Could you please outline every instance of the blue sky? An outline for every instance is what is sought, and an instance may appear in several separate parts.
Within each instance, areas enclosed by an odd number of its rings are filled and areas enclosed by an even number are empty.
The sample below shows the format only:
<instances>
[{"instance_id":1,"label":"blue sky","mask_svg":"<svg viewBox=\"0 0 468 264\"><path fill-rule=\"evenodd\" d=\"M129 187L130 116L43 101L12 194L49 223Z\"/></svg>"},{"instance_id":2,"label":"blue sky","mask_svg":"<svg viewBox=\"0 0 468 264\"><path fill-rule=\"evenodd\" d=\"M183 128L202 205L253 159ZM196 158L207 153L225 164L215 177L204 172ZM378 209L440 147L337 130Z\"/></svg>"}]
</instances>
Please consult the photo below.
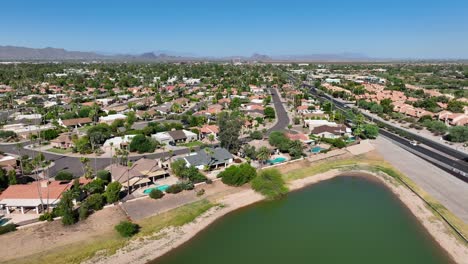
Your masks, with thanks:
<instances>
[{"instance_id":1,"label":"blue sky","mask_svg":"<svg viewBox=\"0 0 468 264\"><path fill-rule=\"evenodd\" d=\"M2 1L0 23L0 45L13 45L31 47L56 47L84 51L103 51L117 53L137 53L160 50L166 50L210 56L241 55L250 55L255 52L269 55L333 53L352 52L383 58L468 58L468 0L394 0L390 1L346 0L303 0L271 1L240 0L234 1L194 0L190 1L174 0L133 1L82 0L78 1L16 0L12 1Z\"/></svg>"}]
</instances>

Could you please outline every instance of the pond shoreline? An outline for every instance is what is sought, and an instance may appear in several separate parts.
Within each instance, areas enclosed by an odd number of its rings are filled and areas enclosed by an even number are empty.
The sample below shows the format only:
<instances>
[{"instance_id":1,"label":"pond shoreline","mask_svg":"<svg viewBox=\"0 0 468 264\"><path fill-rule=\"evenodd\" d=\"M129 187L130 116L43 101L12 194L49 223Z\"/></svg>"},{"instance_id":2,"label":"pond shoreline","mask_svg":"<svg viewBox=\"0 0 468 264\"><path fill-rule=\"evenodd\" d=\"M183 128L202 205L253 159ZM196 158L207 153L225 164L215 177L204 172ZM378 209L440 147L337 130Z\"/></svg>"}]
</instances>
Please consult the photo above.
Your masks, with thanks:
<instances>
[{"instance_id":1,"label":"pond shoreline","mask_svg":"<svg viewBox=\"0 0 468 264\"><path fill-rule=\"evenodd\" d=\"M154 260L162 256L192 239L200 232L222 217L229 213L264 200L264 197L252 190L245 190L237 193L226 196L217 202L223 205L214 207L190 223L178 228L171 228L163 230L156 235L159 239L155 240L147 239L143 240L133 241L115 254L107 257L94 257L84 263L110 263L114 264L123 263L146 263ZM341 176L357 176L366 178L368 180L375 181L386 186L411 212L428 232L431 236L447 253L456 263L468 263L468 248L455 238L448 226L440 219L434 217L434 213L426 207L424 201L406 187L400 184L393 178L387 175L375 173L363 170L356 170L345 172L338 170L331 170L326 172L288 182L288 186L291 192L296 191L317 183Z\"/></svg>"}]
</instances>

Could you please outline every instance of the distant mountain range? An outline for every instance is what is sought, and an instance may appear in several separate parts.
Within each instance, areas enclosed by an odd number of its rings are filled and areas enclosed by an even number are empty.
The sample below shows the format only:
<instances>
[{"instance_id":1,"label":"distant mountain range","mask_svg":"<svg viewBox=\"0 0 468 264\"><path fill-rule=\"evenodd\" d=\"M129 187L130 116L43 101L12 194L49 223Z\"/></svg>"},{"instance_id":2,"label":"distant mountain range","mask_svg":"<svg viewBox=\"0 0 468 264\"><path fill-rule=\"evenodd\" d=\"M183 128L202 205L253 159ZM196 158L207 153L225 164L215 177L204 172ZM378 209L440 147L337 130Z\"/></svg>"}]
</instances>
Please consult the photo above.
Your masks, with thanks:
<instances>
[{"instance_id":1,"label":"distant mountain range","mask_svg":"<svg viewBox=\"0 0 468 264\"><path fill-rule=\"evenodd\" d=\"M47 47L38 49L34 48L11 46L0 46L0 61L7 61L26 60L49 61L73 60L86 61L96 60L123 61L142 61L146 62L157 61L229 61L233 60L244 61L275 62L339 62L368 61L375 61L377 60L362 54L352 53L328 54L283 55L279 56L270 56L256 53L249 57L245 56L207 57L198 56L188 53L180 53L168 51L160 51L148 52L134 55L130 54L115 54L104 52L92 52L70 51L64 49Z\"/></svg>"}]
</instances>

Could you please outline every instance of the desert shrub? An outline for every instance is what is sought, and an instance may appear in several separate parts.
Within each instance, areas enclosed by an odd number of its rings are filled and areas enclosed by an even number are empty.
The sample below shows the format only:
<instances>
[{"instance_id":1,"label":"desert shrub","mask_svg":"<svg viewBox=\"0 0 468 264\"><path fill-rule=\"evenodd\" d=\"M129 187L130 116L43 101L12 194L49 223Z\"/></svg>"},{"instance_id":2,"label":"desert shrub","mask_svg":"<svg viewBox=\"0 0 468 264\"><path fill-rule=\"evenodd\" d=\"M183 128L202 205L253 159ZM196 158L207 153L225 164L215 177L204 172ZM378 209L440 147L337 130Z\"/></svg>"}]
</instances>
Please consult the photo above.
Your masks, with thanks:
<instances>
[{"instance_id":1,"label":"desert shrub","mask_svg":"<svg viewBox=\"0 0 468 264\"><path fill-rule=\"evenodd\" d=\"M193 182L189 181L183 181L179 183L178 183L182 188L184 190L193 190L194 188L195 187Z\"/></svg>"},{"instance_id":2,"label":"desert shrub","mask_svg":"<svg viewBox=\"0 0 468 264\"><path fill-rule=\"evenodd\" d=\"M96 174L97 178L98 178L102 180L107 183L109 183L111 180L111 173L109 171L105 170L100 170L98 171L97 172L97 176Z\"/></svg>"},{"instance_id":3,"label":"desert shrub","mask_svg":"<svg viewBox=\"0 0 468 264\"><path fill-rule=\"evenodd\" d=\"M53 221L53 214L49 212L46 212L42 214L39 218L40 221Z\"/></svg>"},{"instance_id":4,"label":"desert shrub","mask_svg":"<svg viewBox=\"0 0 468 264\"><path fill-rule=\"evenodd\" d=\"M88 217L90 213L89 204L85 202L83 203L82 203L79 209L79 220L83 220L87 218Z\"/></svg>"},{"instance_id":5,"label":"desert shrub","mask_svg":"<svg viewBox=\"0 0 468 264\"><path fill-rule=\"evenodd\" d=\"M166 190L167 193L171 193L175 194L180 192L184 190L183 186L180 184L174 184L170 186Z\"/></svg>"},{"instance_id":6,"label":"desert shrub","mask_svg":"<svg viewBox=\"0 0 468 264\"><path fill-rule=\"evenodd\" d=\"M154 152L157 146L158 145L156 141L151 138L144 136L146 135L139 134L135 136L134 136L131 141L129 147L130 151L132 152L145 153L149 153Z\"/></svg>"},{"instance_id":7,"label":"desert shrub","mask_svg":"<svg viewBox=\"0 0 468 264\"><path fill-rule=\"evenodd\" d=\"M285 185L285 183L280 173L277 169L267 169L261 171L252 181L252 188L256 191L262 194L268 198L266 199L275 199L280 197L284 195L288 192L288 188Z\"/></svg>"},{"instance_id":8,"label":"desert shrub","mask_svg":"<svg viewBox=\"0 0 468 264\"><path fill-rule=\"evenodd\" d=\"M12 224L6 224L8 225L0 226L0 235L3 234L17 230L16 229L16 225Z\"/></svg>"},{"instance_id":9,"label":"desert shrub","mask_svg":"<svg viewBox=\"0 0 468 264\"><path fill-rule=\"evenodd\" d=\"M263 137L263 133L262 135L261 131L254 131L250 133L250 135L251 139L258 140L262 139Z\"/></svg>"},{"instance_id":10,"label":"desert shrub","mask_svg":"<svg viewBox=\"0 0 468 264\"><path fill-rule=\"evenodd\" d=\"M105 191L105 195L107 203L113 203L117 202L120 198L120 191L122 187L122 186L119 182L115 181L117 182L112 182L109 184L108 185Z\"/></svg>"},{"instance_id":11,"label":"desert shrub","mask_svg":"<svg viewBox=\"0 0 468 264\"><path fill-rule=\"evenodd\" d=\"M4 139L9 138L17 137L17 134L15 132L11 131L2 131L4 130L0 131L0 138Z\"/></svg>"},{"instance_id":12,"label":"desert shrub","mask_svg":"<svg viewBox=\"0 0 468 264\"><path fill-rule=\"evenodd\" d=\"M98 193L90 195L88 198L87 197L84 203L86 203L89 207L89 208L97 211L102 209L104 204L104 199L102 195Z\"/></svg>"},{"instance_id":13,"label":"desert shrub","mask_svg":"<svg viewBox=\"0 0 468 264\"><path fill-rule=\"evenodd\" d=\"M97 178L84 186L84 188L88 193L92 194L103 193L105 188L105 182L99 178Z\"/></svg>"},{"instance_id":14,"label":"desert shrub","mask_svg":"<svg viewBox=\"0 0 468 264\"><path fill-rule=\"evenodd\" d=\"M149 193L149 197L153 199L159 199L163 197L164 195L164 194L161 190L155 189L154 189Z\"/></svg>"},{"instance_id":15,"label":"desert shrub","mask_svg":"<svg viewBox=\"0 0 468 264\"><path fill-rule=\"evenodd\" d=\"M55 180L64 181L69 181L73 179L73 174L70 172L63 170L61 171L60 171L56 174L55 179Z\"/></svg>"},{"instance_id":16,"label":"desert shrub","mask_svg":"<svg viewBox=\"0 0 468 264\"><path fill-rule=\"evenodd\" d=\"M256 170L251 165L247 163L244 163L238 166L231 166L226 169L217 176L221 178L222 178L223 183L233 186L240 186L248 182L254 178L255 178L256 174Z\"/></svg>"},{"instance_id":17,"label":"desert shrub","mask_svg":"<svg viewBox=\"0 0 468 264\"><path fill-rule=\"evenodd\" d=\"M115 226L115 230L123 237L130 237L139 232L139 227L137 224L127 221L122 221L117 225Z\"/></svg>"},{"instance_id":18,"label":"desert shrub","mask_svg":"<svg viewBox=\"0 0 468 264\"><path fill-rule=\"evenodd\" d=\"M184 179L187 179L194 183L204 182L206 179L206 178L196 167L192 166L183 169L181 177Z\"/></svg>"}]
</instances>

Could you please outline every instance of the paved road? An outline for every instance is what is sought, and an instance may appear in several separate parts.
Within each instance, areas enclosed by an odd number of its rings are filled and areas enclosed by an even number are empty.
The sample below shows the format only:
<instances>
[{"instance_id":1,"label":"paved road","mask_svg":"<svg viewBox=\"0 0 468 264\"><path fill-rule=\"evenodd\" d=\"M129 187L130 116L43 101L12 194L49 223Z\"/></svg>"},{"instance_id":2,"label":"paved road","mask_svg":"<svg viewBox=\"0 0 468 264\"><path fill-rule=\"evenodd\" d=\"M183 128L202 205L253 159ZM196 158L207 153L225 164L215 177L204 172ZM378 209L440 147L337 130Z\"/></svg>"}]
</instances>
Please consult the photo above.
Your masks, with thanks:
<instances>
[{"instance_id":1,"label":"paved road","mask_svg":"<svg viewBox=\"0 0 468 264\"><path fill-rule=\"evenodd\" d=\"M269 134L274 131L282 131L286 129L289 124L290 120L288 115L285 109L280 97L278 93L278 90L274 88L271 88L270 91L272 95L272 98L273 102L276 112L277 118L277 122L274 126L267 130L267 134Z\"/></svg>"},{"instance_id":2,"label":"paved road","mask_svg":"<svg viewBox=\"0 0 468 264\"><path fill-rule=\"evenodd\" d=\"M454 175L464 181L468 183L468 165L465 161L457 159L447 155L441 154L437 152L421 146L420 145L414 146L409 143L410 141L399 136L389 132L383 129L380 129L380 134L385 137L395 141L416 152L415 154L425 159L440 168Z\"/></svg>"},{"instance_id":3,"label":"paved road","mask_svg":"<svg viewBox=\"0 0 468 264\"><path fill-rule=\"evenodd\" d=\"M386 160L416 183L420 187L436 199L466 223L468 223L468 185L459 179L431 164L419 157L397 146L386 138L380 137L374 142L378 151Z\"/></svg>"},{"instance_id":4,"label":"paved road","mask_svg":"<svg viewBox=\"0 0 468 264\"><path fill-rule=\"evenodd\" d=\"M414 146L408 143L408 140L398 135L390 133L382 128L380 134L388 137L402 144L405 144L409 148L416 152L421 153L420 157L427 156L433 158L426 160L441 168L443 168L453 175L462 179L468 183L468 168L467 157L465 154L443 145L423 137L410 133L412 138L414 138L430 147L430 148L425 148L420 146ZM350 108L346 104L326 94L320 97L326 100L332 101L336 107L342 110L349 110ZM311 85L303 84L304 86L309 88L312 93L317 94L317 89ZM450 166L452 168L445 168ZM365 116L369 118L366 114ZM435 150L434 152L431 148ZM393 125L389 124L393 127Z\"/></svg>"},{"instance_id":5,"label":"paved road","mask_svg":"<svg viewBox=\"0 0 468 264\"><path fill-rule=\"evenodd\" d=\"M431 147L432 148L451 156L455 157L457 159L461 160L468 161L468 156L464 153L427 138L420 135L415 134L409 131L406 131L412 138ZM331 95L323 94L322 98L333 101L334 104L338 107L345 110L350 110L349 106L342 102L330 96ZM303 84L303 86L308 87L313 93L317 94L317 89L312 86L307 84ZM383 122L388 125L396 129L401 129L388 122L380 119L377 121ZM363 115L370 119L373 118L374 122L376 118L367 114L367 113L361 111Z\"/></svg>"},{"instance_id":6,"label":"paved road","mask_svg":"<svg viewBox=\"0 0 468 264\"><path fill-rule=\"evenodd\" d=\"M49 175L53 176L58 172L62 170L67 170L74 174L75 176L79 176L83 174L83 169L82 164L79 157L75 157L63 156L59 154L43 153L46 159L54 162L56 164L49 171ZM90 157L90 165L98 170L102 169L110 165L111 159L97 156L97 158ZM17 155L19 154L17 148L14 143L13 145L0 145L0 151ZM144 155L144 157L151 158L156 158L169 157L169 152L165 152L163 153L156 153L152 154ZM21 156L26 154L32 157L38 154L39 152L35 150L25 149L21 149ZM172 155L180 155L184 154L189 153L189 149L181 149L179 150L174 150ZM138 159L142 156L136 157L129 157L129 159L133 161ZM30 143L24 143L26 145Z\"/></svg>"}]
</instances>

